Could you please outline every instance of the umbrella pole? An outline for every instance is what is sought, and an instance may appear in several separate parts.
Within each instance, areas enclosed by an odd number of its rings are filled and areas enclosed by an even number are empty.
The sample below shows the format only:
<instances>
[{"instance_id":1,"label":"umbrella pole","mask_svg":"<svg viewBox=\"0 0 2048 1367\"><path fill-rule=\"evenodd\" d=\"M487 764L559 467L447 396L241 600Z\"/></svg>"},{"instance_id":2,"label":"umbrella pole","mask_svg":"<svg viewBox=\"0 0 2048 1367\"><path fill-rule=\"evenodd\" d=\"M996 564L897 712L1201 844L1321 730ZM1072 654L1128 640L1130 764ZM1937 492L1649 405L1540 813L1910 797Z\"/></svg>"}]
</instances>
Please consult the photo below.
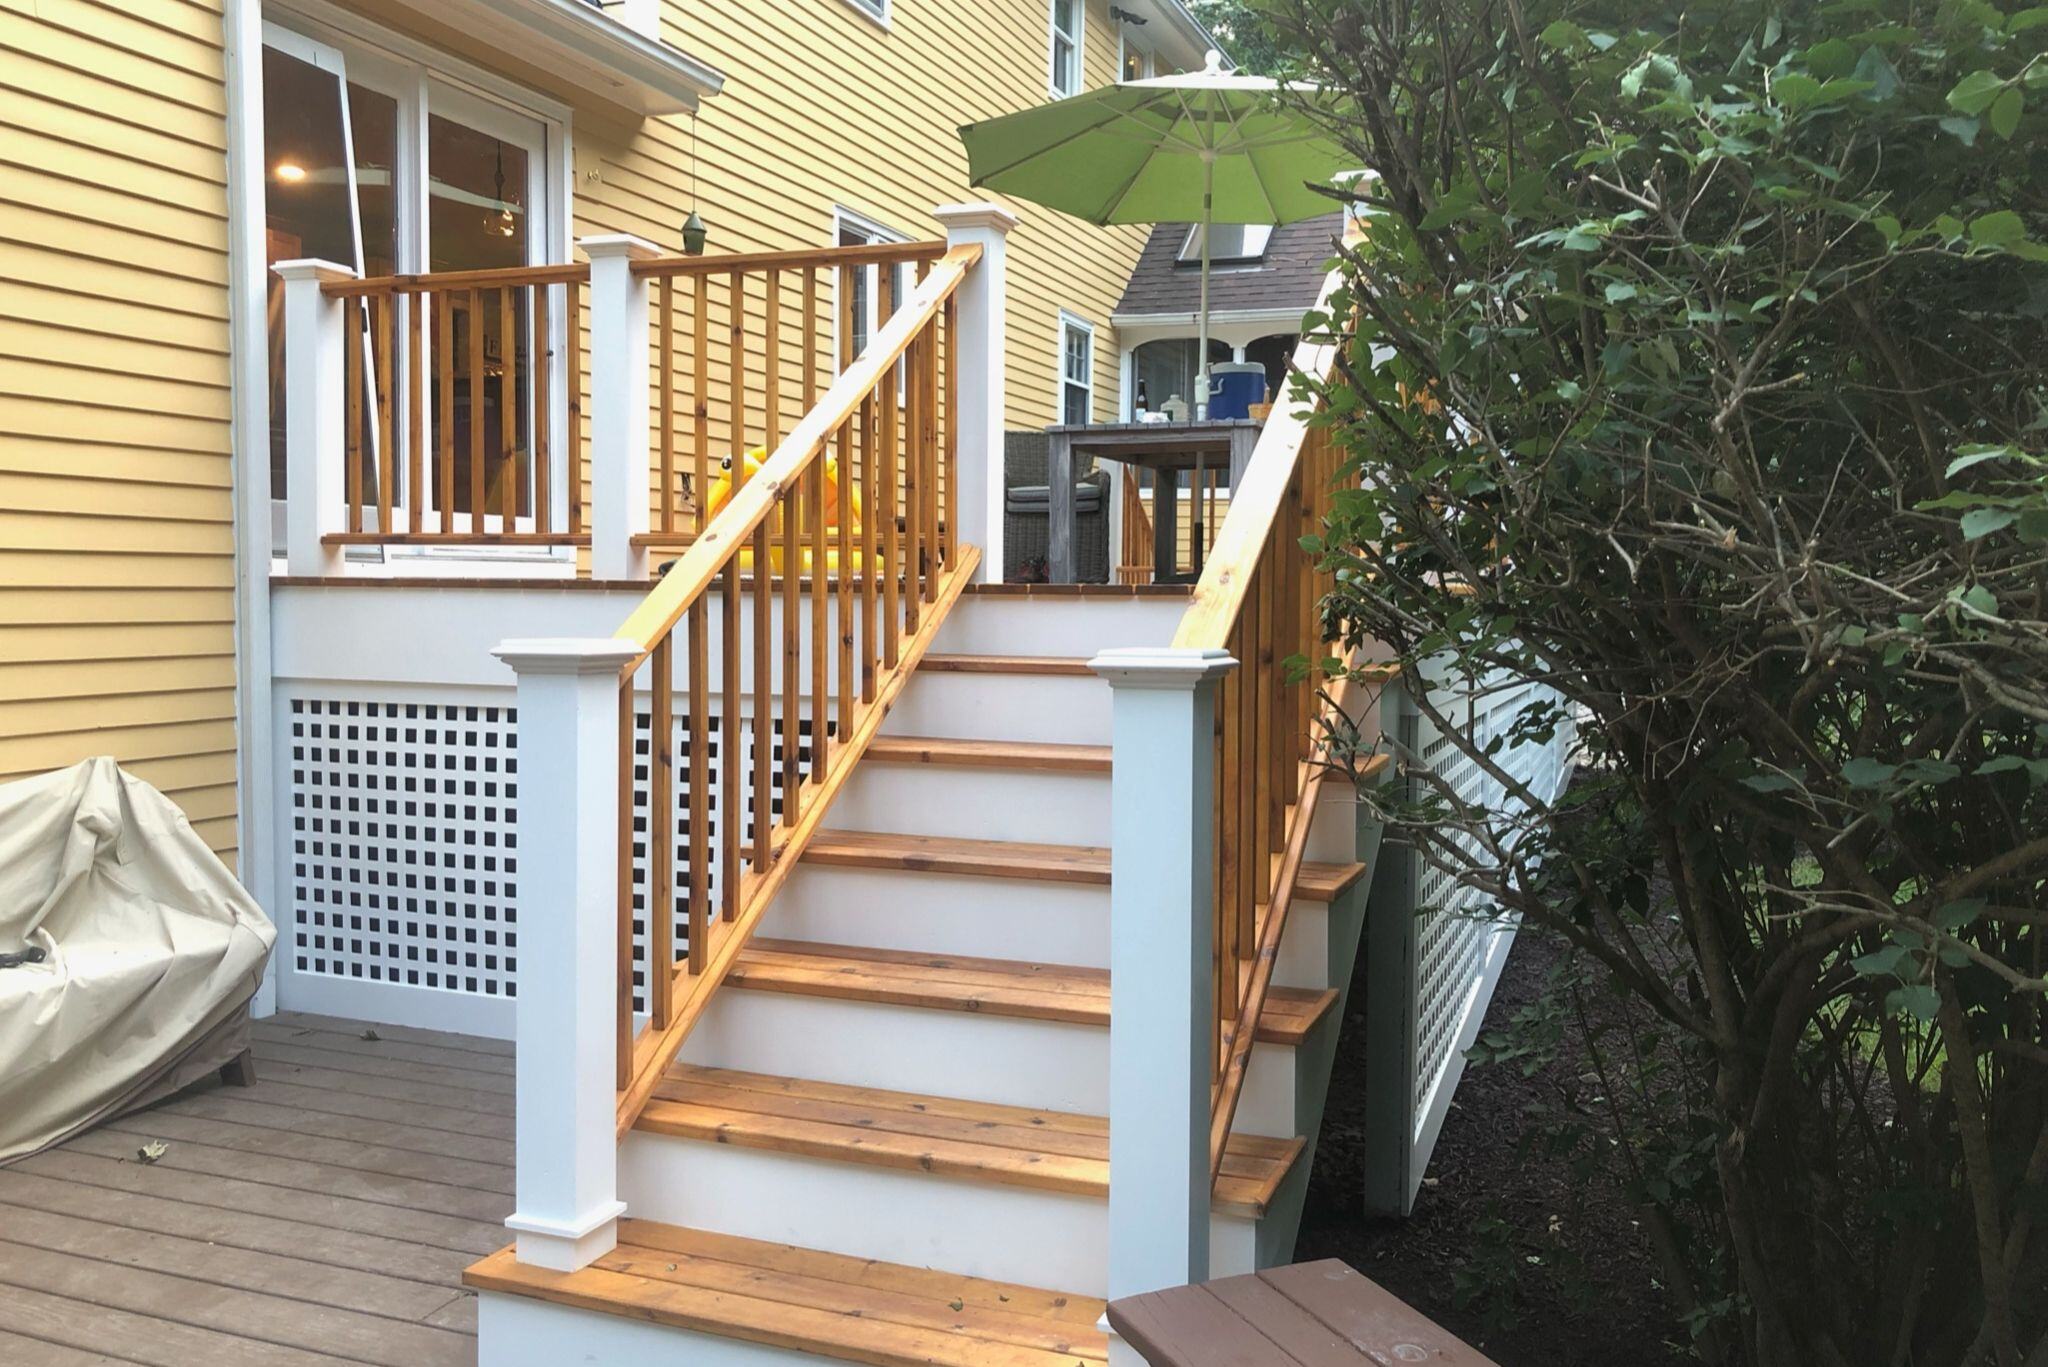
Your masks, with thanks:
<instances>
[{"instance_id":1,"label":"umbrella pole","mask_svg":"<svg viewBox=\"0 0 2048 1367\"><path fill-rule=\"evenodd\" d=\"M1210 384L1208 352L1212 209L1214 170L1214 151L1205 150L1203 154L1204 181L1198 336L1198 361L1193 413L1196 421L1206 421L1209 412Z\"/></svg>"}]
</instances>

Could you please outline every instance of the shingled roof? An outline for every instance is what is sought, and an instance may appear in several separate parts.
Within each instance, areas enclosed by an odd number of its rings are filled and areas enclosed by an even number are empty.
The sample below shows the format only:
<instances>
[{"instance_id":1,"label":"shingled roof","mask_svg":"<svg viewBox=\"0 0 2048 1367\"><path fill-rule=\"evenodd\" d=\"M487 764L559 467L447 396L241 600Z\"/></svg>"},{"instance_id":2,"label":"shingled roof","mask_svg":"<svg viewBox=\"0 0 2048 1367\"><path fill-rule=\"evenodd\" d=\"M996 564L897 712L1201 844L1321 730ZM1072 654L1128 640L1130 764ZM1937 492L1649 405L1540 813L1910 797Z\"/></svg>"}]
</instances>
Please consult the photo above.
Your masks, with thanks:
<instances>
[{"instance_id":1,"label":"shingled roof","mask_svg":"<svg viewBox=\"0 0 2048 1367\"><path fill-rule=\"evenodd\" d=\"M1325 277L1324 265L1334 254L1334 245L1341 232L1342 214L1336 213L1274 228L1263 261L1257 266L1231 265L1211 268L1210 306L1213 313L1247 310L1287 309L1305 311L1314 306ZM1116 317L1192 313L1199 308L1199 266L1177 264L1178 254L1189 233L1189 223L1155 225L1115 310Z\"/></svg>"}]
</instances>

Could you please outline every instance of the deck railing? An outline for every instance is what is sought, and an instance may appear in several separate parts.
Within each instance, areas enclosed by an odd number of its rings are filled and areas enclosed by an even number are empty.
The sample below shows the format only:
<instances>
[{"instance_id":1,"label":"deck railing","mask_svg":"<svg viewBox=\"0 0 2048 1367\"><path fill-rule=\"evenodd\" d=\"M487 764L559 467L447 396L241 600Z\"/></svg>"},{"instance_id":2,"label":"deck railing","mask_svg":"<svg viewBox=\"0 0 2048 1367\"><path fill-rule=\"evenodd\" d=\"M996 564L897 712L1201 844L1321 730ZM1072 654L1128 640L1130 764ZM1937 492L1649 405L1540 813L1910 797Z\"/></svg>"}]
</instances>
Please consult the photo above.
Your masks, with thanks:
<instances>
[{"instance_id":1,"label":"deck railing","mask_svg":"<svg viewBox=\"0 0 2048 1367\"><path fill-rule=\"evenodd\" d=\"M1207 1277L1209 1199L1249 1068L1326 770L1316 750L1326 696L1315 675L1290 672L1290 657L1321 661L1325 652L1317 602L1330 586L1327 574L1300 544L1328 513L1339 454L1306 405L1278 402L1243 473L1170 648L1105 651L1093 664L1115 688L1111 905L1112 1056L1110 1265L1113 1297ZM1328 375L1341 341L1335 336L1311 334L1296 348L1291 368L1318 380Z\"/></svg>"},{"instance_id":2,"label":"deck railing","mask_svg":"<svg viewBox=\"0 0 2048 1367\"><path fill-rule=\"evenodd\" d=\"M518 673L517 905L519 914L517 1257L546 1267L583 1267L615 1240L618 1146L797 862L1000 527L1004 238L1014 219L993 204L941 208L948 242L698 262L665 260L634 239L589 239L593 466L592 556L641 554L671 527L689 540L612 639L506 641L496 653ZM820 311L825 282L891 262L908 263L917 280L851 362L829 378L820 367L836 327L842 357L853 350L855 318ZM757 347L729 323L728 387L721 399L708 384L717 292L730 304L758 284L764 323ZM649 504L650 481L669 492L683 473L702 491L715 454L756 436L766 456L752 465L733 449L728 487L714 502Z\"/></svg>"},{"instance_id":3,"label":"deck railing","mask_svg":"<svg viewBox=\"0 0 2048 1367\"><path fill-rule=\"evenodd\" d=\"M619 772L621 803L629 802L639 766L636 670L645 662L652 672L646 769L648 881L644 896L622 876L618 904L621 957L616 1013L620 1130L630 1125L801 851L979 559L942 494L957 489L955 294L982 251L968 244L945 252L863 353L723 505L617 634L636 651L619 682ZM679 886L674 858L675 739L688 735L688 875ZM645 911L647 949L643 1031L630 957L636 914ZM725 816L712 854L710 734L716 730L721 770L716 788ZM628 867L640 832L623 804L618 825L621 867ZM749 742L742 745L742 639L751 651ZM685 662L681 697L675 688L679 636ZM711 708L713 658L719 668L719 709ZM715 617L720 650L709 648ZM684 950L676 950L679 908Z\"/></svg>"}]
</instances>

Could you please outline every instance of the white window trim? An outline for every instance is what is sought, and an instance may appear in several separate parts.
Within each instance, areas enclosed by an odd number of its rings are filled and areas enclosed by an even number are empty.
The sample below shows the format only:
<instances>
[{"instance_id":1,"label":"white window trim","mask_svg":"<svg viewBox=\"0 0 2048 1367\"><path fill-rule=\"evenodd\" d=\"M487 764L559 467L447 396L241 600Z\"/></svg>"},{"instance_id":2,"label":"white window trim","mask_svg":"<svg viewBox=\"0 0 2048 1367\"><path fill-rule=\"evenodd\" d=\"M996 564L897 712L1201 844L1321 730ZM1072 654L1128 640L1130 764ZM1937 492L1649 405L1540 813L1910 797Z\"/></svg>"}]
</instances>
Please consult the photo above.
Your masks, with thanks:
<instances>
[{"instance_id":1,"label":"white window trim","mask_svg":"<svg viewBox=\"0 0 2048 1367\"><path fill-rule=\"evenodd\" d=\"M1069 98L1085 89L1085 48L1087 24L1086 0L1072 0L1075 30L1072 35L1063 34L1056 25L1057 0L1048 0L1047 19L1047 85L1050 95L1057 99ZM1070 38L1074 49L1073 71L1075 88L1063 91L1057 84L1057 44L1061 38Z\"/></svg>"},{"instance_id":2,"label":"white window trim","mask_svg":"<svg viewBox=\"0 0 2048 1367\"><path fill-rule=\"evenodd\" d=\"M1066 373L1066 356L1069 330L1081 332L1088 338L1088 356L1085 421L1093 422L1096 381L1096 328L1089 320L1062 308L1058 314L1056 357L1056 377L1057 413L1060 424L1066 424L1067 388L1074 383Z\"/></svg>"},{"instance_id":3,"label":"white window trim","mask_svg":"<svg viewBox=\"0 0 2048 1367\"><path fill-rule=\"evenodd\" d=\"M892 29L893 13L893 0L847 0L841 1L865 20L886 32Z\"/></svg>"},{"instance_id":4,"label":"white window trim","mask_svg":"<svg viewBox=\"0 0 2048 1367\"><path fill-rule=\"evenodd\" d=\"M837 247L843 234L849 229L863 235L871 242L906 243L912 240L910 235L870 215L839 205L834 205L829 246ZM865 303L864 335L872 340L886 320L881 317L880 267L870 267L871 274ZM835 326L833 341L834 371L843 371L853 358L840 355L838 330ZM898 400L905 396L906 368L898 364ZM895 302L900 306L915 282L909 279ZM835 278L834 318L838 317L841 304L837 298Z\"/></svg>"}]
</instances>

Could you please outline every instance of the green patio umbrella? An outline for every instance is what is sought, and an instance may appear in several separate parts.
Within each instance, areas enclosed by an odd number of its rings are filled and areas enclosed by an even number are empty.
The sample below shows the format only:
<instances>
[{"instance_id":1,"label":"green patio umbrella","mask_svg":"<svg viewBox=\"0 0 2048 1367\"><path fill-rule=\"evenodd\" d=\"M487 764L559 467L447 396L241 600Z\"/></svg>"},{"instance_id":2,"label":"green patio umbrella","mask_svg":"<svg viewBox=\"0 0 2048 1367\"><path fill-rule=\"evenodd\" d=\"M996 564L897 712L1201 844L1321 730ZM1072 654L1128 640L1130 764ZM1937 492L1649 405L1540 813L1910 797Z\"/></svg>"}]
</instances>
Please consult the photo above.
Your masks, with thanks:
<instances>
[{"instance_id":1,"label":"green patio umbrella","mask_svg":"<svg viewBox=\"0 0 2048 1367\"><path fill-rule=\"evenodd\" d=\"M1330 213L1335 201L1314 189L1358 170L1356 160L1303 114L1277 100L1282 87L1271 79L1225 74L1213 50L1203 71L1118 84L959 129L969 157L971 184L1078 216L1099 225L1195 221L1202 229L1197 415L1206 416L1209 387L1208 333L1211 224L1281 224ZM1313 87L1291 85L1288 93L1317 96Z\"/></svg>"}]
</instances>

